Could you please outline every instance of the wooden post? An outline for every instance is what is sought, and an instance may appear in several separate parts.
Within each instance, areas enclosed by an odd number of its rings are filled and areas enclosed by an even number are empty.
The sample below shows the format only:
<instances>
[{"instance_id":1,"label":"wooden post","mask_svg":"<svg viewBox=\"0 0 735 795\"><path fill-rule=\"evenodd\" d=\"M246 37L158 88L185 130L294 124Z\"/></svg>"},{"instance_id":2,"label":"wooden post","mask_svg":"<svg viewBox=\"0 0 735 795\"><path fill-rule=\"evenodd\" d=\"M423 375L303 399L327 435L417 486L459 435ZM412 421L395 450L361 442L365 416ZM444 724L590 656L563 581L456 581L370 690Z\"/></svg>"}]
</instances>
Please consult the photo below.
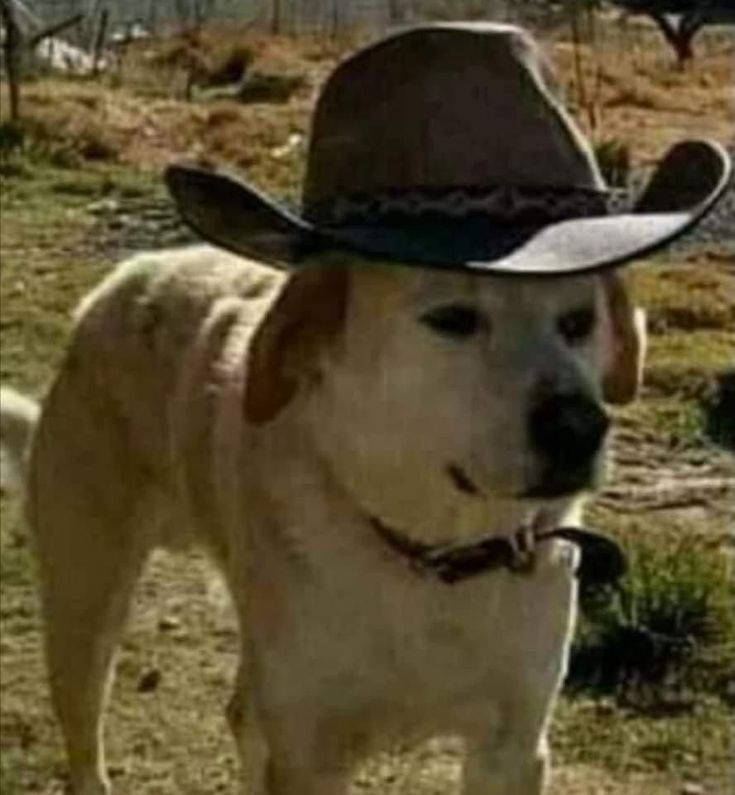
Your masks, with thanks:
<instances>
[{"instance_id":1,"label":"wooden post","mask_svg":"<svg viewBox=\"0 0 735 795\"><path fill-rule=\"evenodd\" d=\"M283 11L282 0L272 0L272 8L270 29L272 34L281 34L283 27Z\"/></svg>"},{"instance_id":2,"label":"wooden post","mask_svg":"<svg viewBox=\"0 0 735 795\"><path fill-rule=\"evenodd\" d=\"M577 100L577 104L581 110L586 111L587 107L587 97L582 60L581 45L581 34L579 14L579 0L574 0L569 10L574 60L574 66Z\"/></svg>"},{"instance_id":3,"label":"wooden post","mask_svg":"<svg viewBox=\"0 0 735 795\"><path fill-rule=\"evenodd\" d=\"M333 39L337 39L339 35L340 21L340 0L332 0L331 29L331 36Z\"/></svg>"},{"instance_id":4,"label":"wooden post","mask_svg":"<svg viewBox=\"0 0 735 795\"><path fill-rule=\"evenodd\" d=\"M100 9L102 0L89 0L88 9L85 15L82 34L83 32L84 45L88 52L92 52L94 48L100 13Z\"/></svg>"},{"instance_id":5,"label":"wooden post","mask_svg":"<svg viewBox=\"0 0 735 795\"><path fill-rule=\"evenodd\" d=\"M180 28L179 32L185 32L188 28L188 17L186 5L182 0L175 0L175 8Z\"/></svg>"},{"instance_id":6,"label":"wooden post","mask_svg":"<svg viewBox=\"0 0 735 795\"><path fill-rule=\"evenodd\" d=\"M389 21L391 25L399 25L405 23L406 19L405 8L400 0L389 0Z\"/></svg>"},{"instance_id":7,"label":"wooden post","mask_svg":"<svg viewBox=\"0 0 735 795\"><path fill-rule=\"evenodd\" d=\"M100 12L97 29L92 51L93 62L92 63L92 75L97 76L99 69L99 65L102 57L102 53L105 46L109 21L109 9L105 6Z\"/></svg>"},{"instance_id":8,"label":"wooden post","mask_svg":"<svg viewBox=\"0 0 735 795\"><path fill-rule=\"evenodd\" d=\"M157 0L150 0L148 9L147 20L147 27L153 37L157 36L158 32Z\"/></svg>"},{"instance_id":9,"label":"wooden post","mask_svg":"<svg viewBox=\"0 0 735 795\"><path fill-rule=\"evenodd\" d=\"M10 113L10 121L17 122L20 116L20 88L23 41L22 33L17 21L16 12L13 0L0 0L0 14L5 30L5 39L3 47L5 60L9 95Z\"/></svg>"}]
</instances>

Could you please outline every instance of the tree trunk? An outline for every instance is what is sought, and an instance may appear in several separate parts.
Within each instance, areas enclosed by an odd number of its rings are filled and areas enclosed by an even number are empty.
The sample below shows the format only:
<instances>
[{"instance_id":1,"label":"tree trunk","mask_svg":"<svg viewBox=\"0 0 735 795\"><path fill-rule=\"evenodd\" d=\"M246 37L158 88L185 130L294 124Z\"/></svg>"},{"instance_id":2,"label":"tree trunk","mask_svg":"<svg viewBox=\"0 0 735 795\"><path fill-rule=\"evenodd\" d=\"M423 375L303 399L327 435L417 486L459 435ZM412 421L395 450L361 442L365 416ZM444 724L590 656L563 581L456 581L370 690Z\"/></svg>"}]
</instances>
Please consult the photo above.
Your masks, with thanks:
<instances>
[{"instance_id":1,"label":"tree trunk","mask_svg":"<svg viewBox=\"0 0 735 795\"><path fill-rule=\"evenodd\" d=\"M695 56L692 45L695 37L704 25L701 15L697 12L681 15L678 25L674 25L666 15L661 13L650 13L651 17L656 23L667 41L674 50L676 54L678 65L681 67Z\"/></svg>"},{"instance_id":2,"label":"tree trunk","mask_svg":"<svg viewBox=\"0 0 735 795\"><path fill-rule=\"evenodd\" d=\"M21 67L23 43L22 33L17 21L13 0L0 0L0 17L5 28L5 40L3 46L9 94L10 118L12 122L17 122L20 117L20 93Z\"/></svg>"},{"instance_id":3,"label":"tree trunk","mask_svg":"<svg viewBox=\"0 0 735 795\"><path fill-rule=\"evenodd\" d=\"M271 26L271 33L276 34L281 34L283 27L283 11L282 0L272 0Z\"/></svg>"}]
</instances>

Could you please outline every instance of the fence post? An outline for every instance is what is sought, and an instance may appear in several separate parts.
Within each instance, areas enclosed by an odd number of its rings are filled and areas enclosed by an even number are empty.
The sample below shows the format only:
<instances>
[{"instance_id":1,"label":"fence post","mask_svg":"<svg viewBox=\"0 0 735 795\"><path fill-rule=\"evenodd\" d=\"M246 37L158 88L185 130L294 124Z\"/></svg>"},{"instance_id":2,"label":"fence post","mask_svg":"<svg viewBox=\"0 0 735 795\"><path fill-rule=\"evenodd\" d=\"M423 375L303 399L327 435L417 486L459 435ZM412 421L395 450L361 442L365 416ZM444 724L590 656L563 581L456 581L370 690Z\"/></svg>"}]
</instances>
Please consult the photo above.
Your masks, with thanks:
<instances>
[{"instance_id":1,"label":"fence post","mask_svg":"<svg viewBox=\"0 0 735 795\"><path fill-rule=\"evenodd\" d=\"M16 16L16 11L13 0L0 0L0 14L5 30L5 40L3 46L9 92L10 118L12 122L17 122L20 115L20 96L21 62L23 45L22 34Z\"/></svg>"},{"instance_id":2,"label":"fence post","mask_svg":"<svg viewBox=\"0 0 735 795\"><path fill-rule=\"evenodd\" d=\"M399 25L405 23L406 19L406 10L401 0L389 0L389 20L391 25Z\"/></svg>"},{"instance_id":3,"label":"fence post","mask_svg":"<svg viewBox=\"0 0 735 795\"><path fill-rule=\"evenodd\" d=\"M109 18L109 8L103 7L99 15L98 24L92 52L93 61L92 66L92 75L97 76L102 55L102 52L105 46L108 28Z\"/></svg>"},{"instance_id":4,"label":"fence post","mask_svg":"<svg viewBox=\"0 0 735 795\"><path fill-rule=\"evenodd\" d=\"M272 34L279 34L282 32L283 24L283 11L282 0L272 0L272 8L270 29Z\"/></svg>"}]
</instances>

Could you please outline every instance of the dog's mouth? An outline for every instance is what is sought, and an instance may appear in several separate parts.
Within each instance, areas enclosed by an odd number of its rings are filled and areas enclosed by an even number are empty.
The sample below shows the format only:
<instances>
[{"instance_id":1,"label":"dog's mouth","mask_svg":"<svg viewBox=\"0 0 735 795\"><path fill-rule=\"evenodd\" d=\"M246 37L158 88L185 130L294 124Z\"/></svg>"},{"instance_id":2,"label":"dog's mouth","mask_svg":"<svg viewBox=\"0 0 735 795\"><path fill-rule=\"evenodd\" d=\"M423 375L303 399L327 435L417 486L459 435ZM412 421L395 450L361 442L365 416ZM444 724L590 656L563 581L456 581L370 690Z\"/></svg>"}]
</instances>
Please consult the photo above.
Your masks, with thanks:
<instances>
[{"instance_id":1,"label":"dog's mouth","mask_svg":"<svg viewBox=\"0 0 735 795\"><path fill-rule=\"evenodd\" d=\"M594 488L597 484L598 479L595 466L591 464L571 470L566 470L561 472L557 470L546 473L528 487L518 492L513 493L512 497L516 499L528 499L532 500L555 499L574 496ZM456 463L449 463L445 469L446 475L456 490L464 496L477 497L482 497L483 491L477 485L464 468Z\"/></svg>"},{"instance_id":2,"label":"dog's mouth","mask_svg":"<svg viewBox=\"0 0 735 795\"><path fill-rule=\"evenodd\" d=\"M480 491L472 480L462 468L462 467L455 463L449 463L446 468L446 472L450 480L457 490L465 495L474 496L480 496Z\"/></svg>"}]
</instances>

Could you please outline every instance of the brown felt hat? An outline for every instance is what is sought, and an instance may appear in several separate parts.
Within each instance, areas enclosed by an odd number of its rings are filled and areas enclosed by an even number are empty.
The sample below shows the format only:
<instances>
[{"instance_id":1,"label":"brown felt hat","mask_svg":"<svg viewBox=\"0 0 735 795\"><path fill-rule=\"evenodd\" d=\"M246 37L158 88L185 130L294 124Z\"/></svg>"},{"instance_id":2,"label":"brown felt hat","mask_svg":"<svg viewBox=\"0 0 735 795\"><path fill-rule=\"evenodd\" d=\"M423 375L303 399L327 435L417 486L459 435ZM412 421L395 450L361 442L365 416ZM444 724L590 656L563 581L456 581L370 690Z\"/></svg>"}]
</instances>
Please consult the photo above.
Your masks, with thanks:
<instances>
[{"instance_id":1,"label":"brown felt hat","mask_svg":"<svg viewBox=\"0 0 735 795\"><path fill-rule=\"evenodd\" d=\"M185 221L210 242L247 256L288 267L321 250L340 249L375 258L426 267L495 273L548 275L586 271L619 264L663 246L695 225L726 191L732 167L725 149L707 140L677 143L662 159L644 191L628 212L611 212L611 198L589 144L553 91L553 77L535 41L522 29L506 25L461 23L422 26L400 32L361 50L338 66L326 83L315 110L300 214L292 213L229 173L184 165L173 165L166 171L167 184Z\"/></svg>"}]
</instances>

